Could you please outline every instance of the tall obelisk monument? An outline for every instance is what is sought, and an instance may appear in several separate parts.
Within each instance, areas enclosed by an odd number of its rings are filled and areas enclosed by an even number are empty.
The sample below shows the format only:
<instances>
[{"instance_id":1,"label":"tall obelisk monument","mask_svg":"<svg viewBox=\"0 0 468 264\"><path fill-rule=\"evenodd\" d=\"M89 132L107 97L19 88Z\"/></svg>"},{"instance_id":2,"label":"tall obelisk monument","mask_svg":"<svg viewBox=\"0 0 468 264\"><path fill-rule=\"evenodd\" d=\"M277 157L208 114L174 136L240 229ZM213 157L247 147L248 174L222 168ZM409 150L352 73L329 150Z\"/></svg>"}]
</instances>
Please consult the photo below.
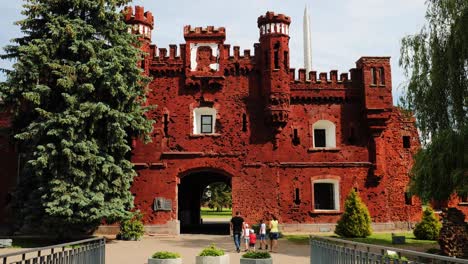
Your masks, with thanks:
<instances>
[{"instance_id":1,"label":"tall obelisk monument","mask_svg":"<svg viewBox=\"0 0 468 264\"><path fill-rule=\"evenodd\" d=\"M310 27L309 16L307 7L306 5L304 12L303 24L304 52L304 67L306 71L306 79L309 80L309 74L312 68L312 57L311 38Z\"/></svg>"}]
</instances>

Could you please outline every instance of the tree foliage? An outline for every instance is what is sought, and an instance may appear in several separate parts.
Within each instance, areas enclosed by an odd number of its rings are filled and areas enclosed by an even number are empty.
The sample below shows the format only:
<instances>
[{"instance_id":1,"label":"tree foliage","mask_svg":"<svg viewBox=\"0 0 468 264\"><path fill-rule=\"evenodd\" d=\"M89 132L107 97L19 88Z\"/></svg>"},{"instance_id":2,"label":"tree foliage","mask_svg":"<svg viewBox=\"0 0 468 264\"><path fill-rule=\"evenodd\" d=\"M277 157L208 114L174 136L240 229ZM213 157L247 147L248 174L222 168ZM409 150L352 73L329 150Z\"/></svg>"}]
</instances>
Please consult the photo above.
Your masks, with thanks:
<instances>
[{"instance_id":1,"label":"tree foliage","mask_svg":"<svg viewBox=\"0 0 468 264\"><path fill-rule=\"evenodd\" d=\"M148 81L137 66L142 54L139 50L137 38L129 34L119 9L130 0L25 0L23 14L25 18L17 23L24 35L14 40L12 45L5 47L5 53L1 58L14 60L13 70L4 70L8 79L0 85L4 101L12 107L14 114L13 131L19 147L22 164L20 183L16 195L16 205L19 215L17 219L21 226L38 227L54 230L54 234L87 231L100 224L103 219L112 222L132 216L128 211L133 205L133 198L129 190L133 179L136 174L129 159L131 137L145 136L152 130L152 122L146 119L145 110L141 106L145 99L145 87Z\"/></svg>"},{"instance_id":2,"label":"tree foliage","mask_svg":"<svg viewBox=\"0 0 468 264\"><path fill-rule=\"evenodd\" d=\"M357 192L352 189L345 202L345 209L343 214L337 223L335 230L336 234L342 237L346 237L350 238L357 237L366 237L372 234L371 223L371 218L368 210L366 206L362 201Z\"/></svg>"},{"instance_id":3,"label":"tree foliage","mask_svg":"<svg viewBox=\"0 0 468 264\"><path fill-rule=\"evenodd\" d=\"M212 209L215 208L217 212L221 212L223 208L227 208L232 206L232 192L230 186L222 182L217 182L209 185L205 190L202 199L204 203L208 205L208 207Z\"/></svg>"},{"instance_id":4,"label":"tree foliage","mask_svg":"<svg viewBox=\"0 0 468 264\"><path fill-rule=\"evenodd\" d=\"M426 201L433 199L440 200L447 200L455 192L462 195L468 194L468 182L466 149L468 149L466 137L468 128L467 121L468 101L468 0L428 0L426 13L427 23L417 34L403 38L402 43L400 64L404 69L409 80L406 94L402 101L404 106L415 113L417 120L417 124L423 139L428 144L416 154L415 164L412 171L412 179L410 190Z\"/></svg>"}]
</instances>

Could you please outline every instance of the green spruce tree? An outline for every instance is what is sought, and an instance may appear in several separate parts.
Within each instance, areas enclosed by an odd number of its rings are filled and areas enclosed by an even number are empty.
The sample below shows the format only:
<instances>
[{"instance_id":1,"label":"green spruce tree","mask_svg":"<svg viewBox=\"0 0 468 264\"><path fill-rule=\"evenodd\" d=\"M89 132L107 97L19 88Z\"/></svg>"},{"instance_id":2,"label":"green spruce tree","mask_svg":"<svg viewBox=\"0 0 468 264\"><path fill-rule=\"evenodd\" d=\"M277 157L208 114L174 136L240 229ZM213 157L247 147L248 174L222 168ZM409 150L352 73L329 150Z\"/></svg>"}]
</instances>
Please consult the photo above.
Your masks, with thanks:
<instances>
[{"instance_id":1,"label":"green spruce tree","mask_svg":"<svg viewBox=\"0 0 468 264\"><path fill-rule=\"evenodd\" d=\"M0 86L4 101L12 107L14 114L13 130L19 147L22 162L20 180L16 195L17 223L22 227L29 227L35 230L53 230L53 234L61 235L88 232L103 221L112 222L131 217L129 210L133 205L133 197L129 190L133 179L136 174L129 159L131 149L130 142L133 137L144 137L146 141L152 128L152 122L146 119L142 105L145 99L145 87L148 81L137 66L142 54L139 50L137 38L128 33L120 10L130 0L25 0L23 15L25 19L17 22L24 35L14 40L13 44L6 47L2 58L14 60L13 70L5 70L7 78Z\"/></svg>"},{"instance_id":2,"label":"green spruce tree","mask_svg":"<svg viewBox=\"0 0 468 264\"><path fill-rule=\"evenodd\" d=\"M342 237L347 237L351 238L356 237L366 237L372 234L371 223L371 218L368 209L354 189L352 189L345 202L345 210L343 214L337 223L335 230L336 234Z\"/></svg>"},{"instance_id":3,"label":"green spruce tree","mask_svg":"<svg viewBox=\"0 0 468 264\"><path fill-rule=\"evenodd\" d=\"M413 229L413 233L417 239L424 240L436 240L439 238L439 234L442 226L438 219L436 217L433 210L429 207L428 208L424 210L423 215L421 222L417 223L414 230Z\"/></svg>"}]
</instances>

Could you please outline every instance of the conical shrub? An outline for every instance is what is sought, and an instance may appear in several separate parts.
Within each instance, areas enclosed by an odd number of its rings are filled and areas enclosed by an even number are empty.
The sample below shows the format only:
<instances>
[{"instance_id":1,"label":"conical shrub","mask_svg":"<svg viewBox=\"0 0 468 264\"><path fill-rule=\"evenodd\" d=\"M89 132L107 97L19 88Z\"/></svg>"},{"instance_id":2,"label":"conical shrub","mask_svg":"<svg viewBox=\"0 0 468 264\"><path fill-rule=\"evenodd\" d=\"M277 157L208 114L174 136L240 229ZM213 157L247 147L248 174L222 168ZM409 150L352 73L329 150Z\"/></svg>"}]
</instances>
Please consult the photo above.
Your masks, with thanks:
<instances>
[{"instance_id":1,"label":"conical shrub","mask_svg":"<svg viewBox=\"0 0 468 264\"><path fill-rule=\"evenodd\" d=\"M366 206L362 201L357 193L353 189L350 193L346 199L345 204L345 210L343 214L337 224L335 231L336 234L342 237L366 237L372 234L371 223L371 218L368 210Z\"/></svg>"},{"instance_id":2,"label":"conical shrub","mask_svg":"<svg viewBox=\"0 0 468 264\"><path fill-rule=\"evenodd\" d=\"M436 217L433 210L429 207L424 210L423 215L421 222L417 223L414 230L413 229L413 233L417 239L424 240L434 240L438 239L441 228L442 225Z\"/></svg>"}]
</instances>

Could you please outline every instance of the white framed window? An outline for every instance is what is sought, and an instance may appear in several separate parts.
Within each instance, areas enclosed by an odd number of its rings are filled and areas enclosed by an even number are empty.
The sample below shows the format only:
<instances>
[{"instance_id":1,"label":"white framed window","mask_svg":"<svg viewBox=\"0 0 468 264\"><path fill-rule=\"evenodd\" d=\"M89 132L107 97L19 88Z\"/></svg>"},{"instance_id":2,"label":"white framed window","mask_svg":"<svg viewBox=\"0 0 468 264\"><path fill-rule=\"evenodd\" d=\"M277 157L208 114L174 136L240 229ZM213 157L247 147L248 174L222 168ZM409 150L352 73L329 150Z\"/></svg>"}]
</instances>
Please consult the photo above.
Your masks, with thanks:
<instances>
[{"instance_id":1,"label":"white framed window","mask_svg":"<svg viewBox=\"0 0 468 264\"><path fill-rule=\"evenodd\" d=\"M316 148L335 148L336 146L336 127L334 123L328 120L320 120L316 122L315 122L312 127L313 131L313 147Z\"/></svg>"},{"instance_id":2,"label":"white framed window","mask_svg":"<svg viewBox=\"0 0 468 264\"><path fill-rule=\"evenodd\" d=\"M193 114L193 134L214 134L215 132L216 109L208 107L202 107L194 109Z\"/></svg>"},{"instance_id":3,"label":"white framed window","mask_svg":"<svg viewBox=\"0 0 468 264\"><path fill-rule=\"evenodd\" d=\"M340 209L339 181L334 179L322 179L318 180L312 180L313 192L313 197L314 211L339 211Z\"/></svg>"}]
</instances>

